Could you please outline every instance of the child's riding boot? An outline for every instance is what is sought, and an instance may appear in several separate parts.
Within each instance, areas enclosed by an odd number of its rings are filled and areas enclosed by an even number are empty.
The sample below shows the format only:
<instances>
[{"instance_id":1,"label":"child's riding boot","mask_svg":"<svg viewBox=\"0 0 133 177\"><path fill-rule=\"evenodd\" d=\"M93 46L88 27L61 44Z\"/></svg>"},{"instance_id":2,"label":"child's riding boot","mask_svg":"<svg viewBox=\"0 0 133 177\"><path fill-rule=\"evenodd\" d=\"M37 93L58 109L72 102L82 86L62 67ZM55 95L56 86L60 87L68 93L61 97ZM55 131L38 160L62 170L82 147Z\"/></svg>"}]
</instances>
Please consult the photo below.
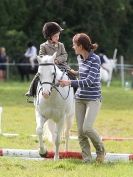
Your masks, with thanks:
<instances>
[{"instance_id":1,"label":"child's riding boot","mask_svg":"<svg viewBox=\"0 0 133 177\"><path fill-rule=\"evenodd\" d=\"M36 91L39 78L38 72L34 77L30 85L29 89L25 95L25 96L30 97L31 97L34 96L32 97L36 96Z\"/></svg>"}]
</instances>

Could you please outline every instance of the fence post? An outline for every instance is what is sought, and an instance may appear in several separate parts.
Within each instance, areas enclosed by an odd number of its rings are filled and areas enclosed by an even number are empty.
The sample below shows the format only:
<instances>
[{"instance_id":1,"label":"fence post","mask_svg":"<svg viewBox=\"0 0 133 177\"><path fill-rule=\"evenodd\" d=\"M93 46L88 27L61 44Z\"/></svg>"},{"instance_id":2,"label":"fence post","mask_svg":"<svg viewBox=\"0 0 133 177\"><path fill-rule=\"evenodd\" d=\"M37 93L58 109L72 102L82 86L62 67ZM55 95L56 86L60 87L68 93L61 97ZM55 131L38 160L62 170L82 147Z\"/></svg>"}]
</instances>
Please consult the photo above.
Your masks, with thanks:
<instances>
[{"instance_id":1,"label":"fence post","mask_svg":"<svg viewBox=\"0 0 133 177\"><path fill-rule=\"evenodd\" d=\"M8 65L10 65L9 62L7 62L7 66L6 75L6 79L9 80L9 74L10 76L9 69L10 66Z\"/></svg>"},{"instance_id":2,"label":"fence post","mask_svg":"<svg viewBox=\"0 0 133 177\"><path fill-rule=\"evenodd\" d=\"M2 113L3 109L4 108L0 107L0 134L2 134Z\"/></svg>"},{"instance_id":3,"label":"fence post","mask_svg":"<svg viewBox=\"0 0 133 177\"><path fill-rule=\"evenodd\" d=\"M120 64L121 76L121 82L123 88L125 83L124 70L124 57L122 56L120 56L120 62L121 66Z\"/></svg>"},{"instance_id":4,"label":"fence post","mask_svg":"<svg viewBox=\"0 0 133 177\"><path fill-rule=\"evenodd\" d=\"M113 60L116 59L117 53L117 48L115 48L113 56Z\"/></svg>"}]
</instances>

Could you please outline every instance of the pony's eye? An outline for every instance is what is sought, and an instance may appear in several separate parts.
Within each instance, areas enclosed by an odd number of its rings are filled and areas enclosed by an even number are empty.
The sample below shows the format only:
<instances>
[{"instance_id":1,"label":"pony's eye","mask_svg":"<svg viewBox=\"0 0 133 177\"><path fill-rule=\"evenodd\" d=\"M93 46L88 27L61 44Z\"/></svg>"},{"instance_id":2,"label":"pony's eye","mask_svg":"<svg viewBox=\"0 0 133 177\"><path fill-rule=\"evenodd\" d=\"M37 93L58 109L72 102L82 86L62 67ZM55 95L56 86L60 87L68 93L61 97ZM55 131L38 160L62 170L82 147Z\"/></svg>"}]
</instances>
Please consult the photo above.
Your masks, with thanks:
<instances>
[{"instance_id":1,"label":"pony's eye","mask_svg":"<svg viewBox=\"0 0 133 177\"><path fill-rule=\"evenodd\" d=\"M53 72L52 75L55 75L55 72Z\"/></svg>"}]
</instances>

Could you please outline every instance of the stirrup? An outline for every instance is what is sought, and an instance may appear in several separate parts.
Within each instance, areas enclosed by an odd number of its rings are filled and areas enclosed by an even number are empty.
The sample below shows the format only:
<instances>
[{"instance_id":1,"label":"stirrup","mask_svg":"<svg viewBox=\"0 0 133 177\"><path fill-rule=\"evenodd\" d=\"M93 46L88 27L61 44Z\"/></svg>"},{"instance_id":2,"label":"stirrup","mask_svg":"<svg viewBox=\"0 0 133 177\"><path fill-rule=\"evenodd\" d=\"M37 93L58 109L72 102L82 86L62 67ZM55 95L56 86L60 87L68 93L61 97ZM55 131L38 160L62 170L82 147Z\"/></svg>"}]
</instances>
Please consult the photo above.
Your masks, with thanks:
<instances>
[{"instance_id":1,"label":"stirrup","mask_svg":"<svg viewBox=\"0 0 133 177\"><path fill-rule=\"evenodd\" d=\"M31 98L28 96L27 97L27 102L30 103L34 103L34 101L29 99Z\"/></svg>"}]
</instances>

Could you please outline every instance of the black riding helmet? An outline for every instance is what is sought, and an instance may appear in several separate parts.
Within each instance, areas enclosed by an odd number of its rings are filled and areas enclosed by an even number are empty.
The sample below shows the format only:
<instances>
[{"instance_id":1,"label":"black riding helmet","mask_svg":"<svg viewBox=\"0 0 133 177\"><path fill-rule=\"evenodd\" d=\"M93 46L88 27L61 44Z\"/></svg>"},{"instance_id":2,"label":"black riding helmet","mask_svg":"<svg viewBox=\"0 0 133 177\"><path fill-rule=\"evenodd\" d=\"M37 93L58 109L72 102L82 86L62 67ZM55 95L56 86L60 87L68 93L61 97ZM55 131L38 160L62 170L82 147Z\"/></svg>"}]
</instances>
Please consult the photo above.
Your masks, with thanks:
<instances>
[{"instance_id":1,"label":"black riding helmet","mask_svg":"<svg viewBox=\"0 0 133 177\"><path fill-rule=\"evenodd\" d=\"M55 22L47 22L46 24L45 22L42 32L43 34L46 39L50 39L53 35L64 30L65 29L63 29Z\"/></svg>"}]
</instances>

